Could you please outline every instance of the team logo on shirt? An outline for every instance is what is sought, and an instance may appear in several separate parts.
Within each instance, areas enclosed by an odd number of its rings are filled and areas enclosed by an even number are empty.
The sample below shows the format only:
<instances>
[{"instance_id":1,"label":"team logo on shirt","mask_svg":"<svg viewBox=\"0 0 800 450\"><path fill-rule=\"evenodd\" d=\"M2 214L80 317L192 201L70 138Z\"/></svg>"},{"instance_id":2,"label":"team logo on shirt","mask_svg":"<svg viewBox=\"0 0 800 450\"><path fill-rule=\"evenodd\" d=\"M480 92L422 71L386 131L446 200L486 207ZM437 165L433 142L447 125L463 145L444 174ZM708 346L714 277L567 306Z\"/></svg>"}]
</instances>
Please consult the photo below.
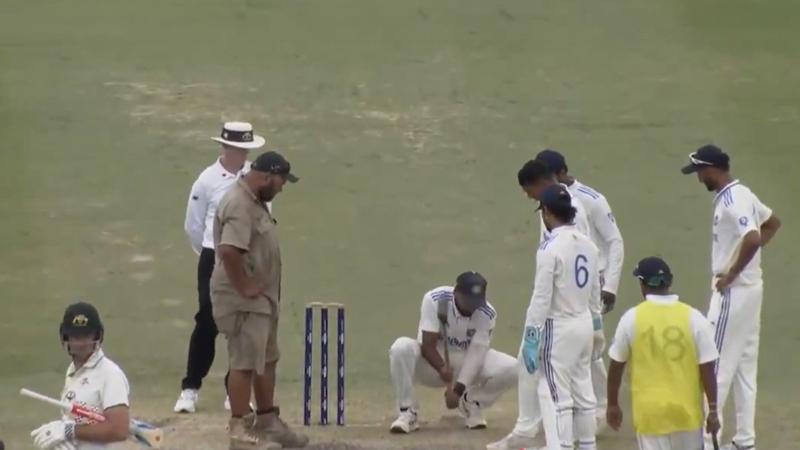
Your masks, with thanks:
<instances>
[{"instance_id":1,"label":"team logo on shirt","mask_svg":"<svg viewBox=\"0 0 800 450\"><path fill-rule=\"evenodd\" d=\"M471 339L473 337L476 332L476 330L474 329L468 329L466 332L466 336Z\"/></svg>"},{"instance_id":2,"label":"team logo on shirt","mask_svg":"<svg viewBox=\"0 0 800 450\"><path fill-rule=\"evenodd\" d=\"M74 400L76 396L76 393L73 391L68 391L65 396L66 399L70 401Z\"/></svg>"},{"instance_id":3,"label":"team logo on shirt","mask_svg":"<svg viewBox=\"0 0 800 450\"><path fill-rule=\"evenodd\" d=\"M745 216L743 216L739 218L739 221L740 225L744 227L747 226L748 222L748 218Z\"/></svg>"}]
</instances>

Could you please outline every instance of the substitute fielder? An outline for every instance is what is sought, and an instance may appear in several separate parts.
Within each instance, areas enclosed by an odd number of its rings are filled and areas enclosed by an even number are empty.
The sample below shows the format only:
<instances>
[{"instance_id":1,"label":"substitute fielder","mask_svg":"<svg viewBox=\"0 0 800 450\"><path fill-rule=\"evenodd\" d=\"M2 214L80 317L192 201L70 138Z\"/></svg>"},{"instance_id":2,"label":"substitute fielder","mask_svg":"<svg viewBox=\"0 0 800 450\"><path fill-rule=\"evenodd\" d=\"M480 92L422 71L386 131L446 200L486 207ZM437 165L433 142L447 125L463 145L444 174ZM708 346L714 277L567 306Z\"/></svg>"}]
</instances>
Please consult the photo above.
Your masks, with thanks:
<instances>
[{"instance_id":1,"label":"substitute fielder","mask_svg":"<svg viewBox=\"0 0 800 450\"><path fill-rule=\"evenodd\" d=\"M715 325L715 339L720 355L717 371L720 409L724 408L729 388L733 386L737 423L737 429L730 448L737 450L755 450L755 421L760 320L763 291L761 260L761 249L773 238L780 226L780 222L771 209L762 203L752 191L730 175L730 157L715 145L705 145L689 155L689 164L682 169L683 174L696 173L698 179L710 191L715 192L712 231L712 293L708 315L709 320ZM710 443L706 441L706 448L711 449Z\"/></svg>"},{"instance_id":2,"label":"substitute fielder","mask_svg":"<svg viewBox=\"0 0 800 450\"><path fill-rule=\"evenodd\" d=\"M448 409L458 408L465 421L465 427L471 429L486 428L486 423L482 411L490 406L507 390L516 383L518 362L515 358L490 348L492 334L496 321L496 311L486 300L487 281L478 272L464 272L457 277L455 286L440 286L426 293L423 298L417 339L399 337L389 349L390 367L400 416L390 425L392 433L408 433L418 429L418 407L413 384L418 383L432 387L445 387L445 402ZM443 356L445 345L448 349L450 361L445 361Z\"/></svg>"},{"instance_id":3,"label":"substitute fielder","mask_svg":"<svg viewBox=\"0 0 800 450\"><path fill-rule=\"evenodd\" d=\"M669 290L674 276L666 262L654 256L639 261L633 275L638 278L644 301L624 314L619 323L609 352L610 362L608 384L609 402L607 416L609 425L616 430L620 429L623 414L618 402L618 395L625 366L630 364L630 379L633 409L632 414L640 450L701 450L703 445L702 433L703 419L703 391L710 407L706 422L706 430L715 435L720 428L717 413L717 391L714 369L718 355L713 338L712 326L700 312L682 302Z\"/></svg>"},{"instance_id":4,"label":"substitute fielder","mask_svg":"<svg viewBox=\"0 0 800 450\"><path fill-rule=\"evenodd\" d=\"M591 382L590 367L594 335L599 326L593 318L600 314L599 256L597 248L587 236L577 230L574 221L576 212L566 188L559 184L553 184L542 192L540 197L543 219L550 236L539 246L536 258L535 285L526 316L520 354L524 369L519 372L518 391L518 418L514 430L502 440L488 445L487 450L511 450L532 447L536 424L539 420L538 401L548 450L573 448L576 440L580 449L596 450L596 403Z\"/></svg>"},{"instance_id":5,"label":"substitute fielder","mask_svg":"<svg viewBox=\"0 0 800 450\"><path fill-rule=\"evenodd\" d=\"M537 154L536 159L545 163L555 174L558 181L566 186L573 197L577 197L585 208L589 230L589 236L600 251L600 269L601 299L603 303L603 314L611 311L615 303L624 260L624 243L613 213L605 196L594 189L582 183L569 174L566 160L562 154L554 150L546 149ZM597 398L597 411L598 427L605 423L605 412L607 401L606 389L607 379L606 367L602 357L605 344L605 335L599 332L598 337L603 338L594 343L592 359L592 379L594 391Z\"/></svg>"},{"instance_id":6,"label":"substitute fielder","mask_svg":"<svg viewBox=\"0 0 800 450\"><path fill-rule=\"evenodd\" d=\"M84 419L64 415L60 420L50 422L38 428L31 433L35 446L40 449L73 450L98 450L110 448L109 444L126 440L129 433L129 385L125 375L118 365L105 356L101 347L104 337L104 329L97 309L89 303L80 302L71 305L66 308L59 330L60 339L72 362L67 370L64 387L60 398L63 401L80 404L102 413L106 419L103 423L90 423Z\"/></svg>"}]
</instances>

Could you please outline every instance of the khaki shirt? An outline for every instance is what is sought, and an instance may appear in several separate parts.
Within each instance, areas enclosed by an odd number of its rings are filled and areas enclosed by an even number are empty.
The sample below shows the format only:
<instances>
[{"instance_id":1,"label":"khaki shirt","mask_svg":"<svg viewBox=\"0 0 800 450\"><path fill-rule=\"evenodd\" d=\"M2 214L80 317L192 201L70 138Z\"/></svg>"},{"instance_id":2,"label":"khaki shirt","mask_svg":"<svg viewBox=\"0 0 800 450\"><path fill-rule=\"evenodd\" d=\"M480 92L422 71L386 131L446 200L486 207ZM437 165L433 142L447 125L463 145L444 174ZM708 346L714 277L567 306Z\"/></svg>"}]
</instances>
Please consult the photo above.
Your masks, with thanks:
<instances>
[{"instance_id":1,"label":"khaki shirt","mask_svg":"<svg viewBox=\"0 0 800 450\"><path fill-rule=\"evenodd\" d=\"M211 288L213 311L215 318L241 311L245 311L277 315L280 298L281 268L281 259L276 224L268 209L240 178L230 189L221 200L215 215L213 231L215 249L222 245L229 245L245 251L243 255L246 274L258 282L263 291L261 296L253 299L242 297L230 281L218 252L215 266L211 279Z\"/></svg>"}]
</instances>

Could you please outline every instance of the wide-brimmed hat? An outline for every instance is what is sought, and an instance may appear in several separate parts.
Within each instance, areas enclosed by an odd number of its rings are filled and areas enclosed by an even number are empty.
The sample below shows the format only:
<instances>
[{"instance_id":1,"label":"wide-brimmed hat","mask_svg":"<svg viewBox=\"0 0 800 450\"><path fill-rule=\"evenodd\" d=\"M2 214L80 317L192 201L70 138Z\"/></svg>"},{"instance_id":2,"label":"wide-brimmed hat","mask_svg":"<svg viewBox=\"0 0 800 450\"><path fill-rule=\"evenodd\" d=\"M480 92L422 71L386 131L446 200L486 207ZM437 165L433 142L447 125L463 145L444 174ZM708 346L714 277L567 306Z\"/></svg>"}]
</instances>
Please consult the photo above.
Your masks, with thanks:
<instances>
[{"instance_id":1,"label":"wide-brimmed hat","mask_svg":"<svg viewBox=\"0 0 800 450\"><path fill-rule=\"evenodd\" d=\"M226 122L223 126L222 131L219 137L211 137L211 139L222 144L243 149L256 149L265 145L266 141L264 137L254 133L252 124L245 122Z\"/></svg>"}]
</instances>

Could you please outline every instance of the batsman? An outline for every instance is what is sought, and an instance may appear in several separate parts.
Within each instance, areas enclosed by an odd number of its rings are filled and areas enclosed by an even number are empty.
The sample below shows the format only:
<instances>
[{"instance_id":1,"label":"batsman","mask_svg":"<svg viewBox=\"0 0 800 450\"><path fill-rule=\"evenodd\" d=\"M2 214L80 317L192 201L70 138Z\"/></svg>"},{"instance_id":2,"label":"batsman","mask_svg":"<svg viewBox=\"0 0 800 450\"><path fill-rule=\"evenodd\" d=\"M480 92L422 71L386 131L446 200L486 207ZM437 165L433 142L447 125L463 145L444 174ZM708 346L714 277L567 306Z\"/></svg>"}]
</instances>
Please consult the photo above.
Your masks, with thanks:
<instances>
[{"instance_id":1,"label":"batsman","mask_svg":"<svg viewBox=\"0 0 800 450\"><path fill-rule=\"evenodd\" d=\"M60 419L45 424L30 433L36 448L43 449L70 450L97 450L110 448L111 443L127 440L129 433L129 385L125 375L118 365L104 355L101 345L104 337L104 329L97 309L89 303L80 302L67 306L59 330L62 344L71 359L61 397L62 401L78 404L101 413L106 419L101 423L92 423L88 420L65 415Z\"/></svg>"},{"instance_id":2,"label":"batsman","mask_svg":"<svg viewBox=\"0 0 800 450\"><path fill-rule=\"evenodd\" d=\"M423 298L417 340L401 336L392 345L389 352L391 373L400 414L390 427L391 433L409 433L418 429L418 406L414 389L415 382L431 387L445 387L444 398L447 409L457 409L464 419L465 427L469 429L481 429L487 427L482 411L496 401L503 393L516 385L518 363L516 358L490 348L491 338L496 320L496 311L486 300L487 280L478 272L465 272L457 277L455 286L441 286L426 293Z\"/></svg>"}]
</instances>

